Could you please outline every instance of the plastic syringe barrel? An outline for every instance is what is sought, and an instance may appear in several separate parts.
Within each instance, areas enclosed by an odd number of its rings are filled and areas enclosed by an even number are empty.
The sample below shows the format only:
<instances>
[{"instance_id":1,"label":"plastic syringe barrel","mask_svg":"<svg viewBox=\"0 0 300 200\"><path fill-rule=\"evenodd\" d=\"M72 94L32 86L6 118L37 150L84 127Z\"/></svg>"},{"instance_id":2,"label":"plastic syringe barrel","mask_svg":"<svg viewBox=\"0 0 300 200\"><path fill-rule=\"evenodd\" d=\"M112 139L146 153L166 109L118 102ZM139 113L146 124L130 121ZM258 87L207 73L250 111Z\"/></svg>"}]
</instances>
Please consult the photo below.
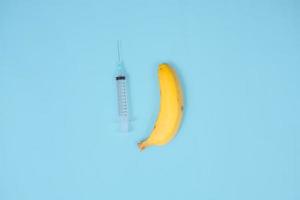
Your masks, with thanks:
<instances>
[{"instance_id":1,"label":"plastic syringe barrel","mask_svg":"<svg viewBox=\"0 0 300 200\"><path fill-rule=\"evenodd\" d=\"M117 85L117 89L118 107L118 111L120 123L120 130L126 132L129 130L129 116L128 103L127 84L126 76L124 75L119 75L117 76L116 77Z\"/></svg>"}]
</instances>

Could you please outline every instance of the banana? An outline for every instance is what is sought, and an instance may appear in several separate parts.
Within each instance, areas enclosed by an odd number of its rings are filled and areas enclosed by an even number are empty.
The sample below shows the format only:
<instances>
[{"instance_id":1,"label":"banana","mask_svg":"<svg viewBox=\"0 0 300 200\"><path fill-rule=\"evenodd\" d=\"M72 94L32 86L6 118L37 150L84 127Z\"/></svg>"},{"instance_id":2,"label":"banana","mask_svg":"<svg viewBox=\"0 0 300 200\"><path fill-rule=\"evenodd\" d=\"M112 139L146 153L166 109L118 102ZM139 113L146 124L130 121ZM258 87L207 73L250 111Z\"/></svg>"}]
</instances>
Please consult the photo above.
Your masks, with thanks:
<instances>
[{"instance_id":1,"label":"banana","mask_svg":"<svg viewBox=\"0 0 300 200\"><path fill-rule=\"evenodd\" d=\"M168 64L163 63L159 65L158 72L159 81L160 85L160 111L152 132L148 138L142 141L138 144L139 149L142 150L150 146L160 146L169 143L176 134L180 126L183 115L184 106L183 103L183 96L182 91L179 80L174 69Z\"/></svg>"}]
</instances>

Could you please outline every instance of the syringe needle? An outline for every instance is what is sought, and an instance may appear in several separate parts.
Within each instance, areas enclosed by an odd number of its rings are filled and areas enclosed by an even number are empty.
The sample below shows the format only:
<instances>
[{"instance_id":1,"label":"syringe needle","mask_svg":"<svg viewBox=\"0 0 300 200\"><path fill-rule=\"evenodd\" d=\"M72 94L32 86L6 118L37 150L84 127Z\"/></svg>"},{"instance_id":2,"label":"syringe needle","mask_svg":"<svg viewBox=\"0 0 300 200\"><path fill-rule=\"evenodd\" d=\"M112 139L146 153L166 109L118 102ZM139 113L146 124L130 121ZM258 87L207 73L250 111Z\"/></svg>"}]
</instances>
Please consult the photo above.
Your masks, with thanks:
<instances>
[{"instance_id":1,"label":"syringe needle","mask_svg":"<svg viewBox=\"0 0 300 200\"><path fill-rule=\"evenodd\" d=\"M117 50L118 62L120 65L121 61L120 50L120 40L118 40L117 43Z\"/></svg>"}]
</instances>

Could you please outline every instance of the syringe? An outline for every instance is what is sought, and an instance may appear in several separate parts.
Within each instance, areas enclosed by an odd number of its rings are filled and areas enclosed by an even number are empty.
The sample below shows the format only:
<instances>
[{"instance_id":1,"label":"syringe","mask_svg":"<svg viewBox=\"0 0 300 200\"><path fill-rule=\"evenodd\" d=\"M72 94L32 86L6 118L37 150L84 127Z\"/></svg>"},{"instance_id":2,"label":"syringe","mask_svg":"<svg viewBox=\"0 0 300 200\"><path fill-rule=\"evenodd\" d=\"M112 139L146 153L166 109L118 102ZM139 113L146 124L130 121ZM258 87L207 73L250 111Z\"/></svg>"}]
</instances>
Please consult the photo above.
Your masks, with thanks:
<instances>
[{"instance_id":1,"label":"syringe","mask_svg":"<svg viewBox=\"0 0 300 200\"><path fill-rule=\"evenodd\" d=\"M118 111L120 127L120 130L124 132L128 132L129 128L129 113L128 98L128 94L127 77L123 61L121 60L120 51L120 41L118 41L117 44L117 53L118 57L117 68L117 72L115 77L117 84L117 89L118 107Z\"/></svg>"}]
</instances>

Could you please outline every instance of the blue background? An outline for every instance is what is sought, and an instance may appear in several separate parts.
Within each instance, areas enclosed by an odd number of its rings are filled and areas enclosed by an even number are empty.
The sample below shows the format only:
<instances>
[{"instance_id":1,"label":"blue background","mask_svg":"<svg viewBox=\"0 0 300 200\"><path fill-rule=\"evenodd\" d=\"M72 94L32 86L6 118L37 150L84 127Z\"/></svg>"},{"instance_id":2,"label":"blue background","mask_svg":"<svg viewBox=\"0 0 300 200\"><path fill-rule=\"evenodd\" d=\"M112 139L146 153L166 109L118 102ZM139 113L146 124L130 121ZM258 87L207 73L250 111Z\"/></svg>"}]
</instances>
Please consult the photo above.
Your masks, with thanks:
<instances>
[{"instance_id":1,"label":"blue background","mask_svg":"<svg viewBox=\"0 0 300 200\"><path fill-rule=\"evenodd\" d=\"M300 198L299 170L300 96L300 3L296 0L249 0L243 1L201 0L151 0L145 1L135 0L77 1L0 0L0 200L111 199L149 200L153 199L242 200L295 200ZM151 148L139 153L136 143L147 136L155 121L159 106L159 92L157 76L157 65L162 62L172 63L177 69L184 86L186 107L184 120L178 136L168 146ZM133 130L128 134L118 132L114 76L116 60L116 39L122 39L122 55L129 74L133 121Z\"/></svg>"}]
</instances>

